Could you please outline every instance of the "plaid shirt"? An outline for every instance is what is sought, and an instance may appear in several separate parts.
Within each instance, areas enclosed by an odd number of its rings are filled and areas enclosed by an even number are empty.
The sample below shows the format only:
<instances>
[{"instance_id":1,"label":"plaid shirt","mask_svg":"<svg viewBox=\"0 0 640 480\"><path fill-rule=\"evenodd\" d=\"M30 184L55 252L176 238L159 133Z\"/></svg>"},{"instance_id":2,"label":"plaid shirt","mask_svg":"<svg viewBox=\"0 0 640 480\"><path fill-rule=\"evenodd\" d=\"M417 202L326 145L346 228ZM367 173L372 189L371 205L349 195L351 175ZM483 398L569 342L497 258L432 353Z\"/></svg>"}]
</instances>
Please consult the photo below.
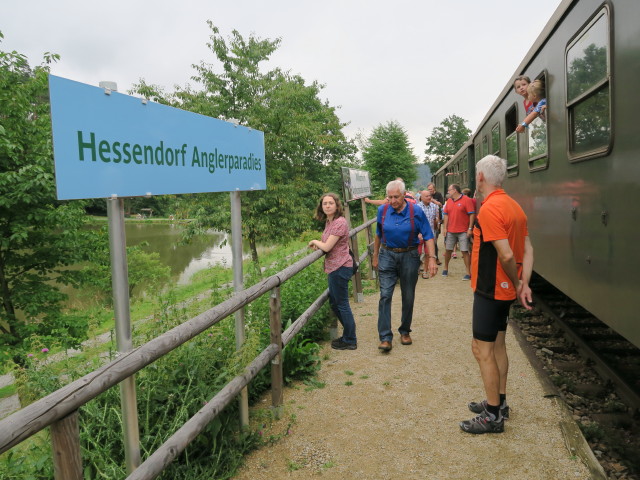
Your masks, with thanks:
<instances>
[{"instance_id":1,"label":"plaid shirt","mask_svg":"<svg viewBox=\"0 0 640 480\"><path fill-rule=\"evenodd\" d=\"M424 212L434 233L436 229L435 223L439 216L439 210L438 206L433 203L429 203L428 206L421 202L418 203Z\"/></svg>"}]
</instances>

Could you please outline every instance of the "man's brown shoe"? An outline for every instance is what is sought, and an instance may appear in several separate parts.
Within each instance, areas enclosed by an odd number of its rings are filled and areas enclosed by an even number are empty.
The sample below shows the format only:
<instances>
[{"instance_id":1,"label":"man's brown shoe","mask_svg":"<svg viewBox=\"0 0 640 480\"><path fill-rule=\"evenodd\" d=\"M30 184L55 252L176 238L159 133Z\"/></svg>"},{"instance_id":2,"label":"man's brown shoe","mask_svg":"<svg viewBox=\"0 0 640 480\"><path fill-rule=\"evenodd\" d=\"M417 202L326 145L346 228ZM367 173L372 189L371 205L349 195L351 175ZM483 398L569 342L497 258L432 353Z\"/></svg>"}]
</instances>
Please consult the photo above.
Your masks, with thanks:
<instances>
[{"instance_id":1,"label":"man's brown shoe","mask_svg":"<svg viewBox=\"0 0 640 480\"><path fill-rule=\"evenodd\" d=\"M404 345L410 345L412 344L412 340L409 334L405 334L401 335L401 344Z\"/></svg>"},{"instance_id":2,"label":"man's brown shoe","mask_svg":"<svg viewBox=\"0 0 640 480\"><path fill-rule=\"evenodd\" d=\"M392 347L392 345L391 341L384 341L382 342L381 342L378 348L382 351L387 352L391 351Z\"/></svg>"}]
</instances>

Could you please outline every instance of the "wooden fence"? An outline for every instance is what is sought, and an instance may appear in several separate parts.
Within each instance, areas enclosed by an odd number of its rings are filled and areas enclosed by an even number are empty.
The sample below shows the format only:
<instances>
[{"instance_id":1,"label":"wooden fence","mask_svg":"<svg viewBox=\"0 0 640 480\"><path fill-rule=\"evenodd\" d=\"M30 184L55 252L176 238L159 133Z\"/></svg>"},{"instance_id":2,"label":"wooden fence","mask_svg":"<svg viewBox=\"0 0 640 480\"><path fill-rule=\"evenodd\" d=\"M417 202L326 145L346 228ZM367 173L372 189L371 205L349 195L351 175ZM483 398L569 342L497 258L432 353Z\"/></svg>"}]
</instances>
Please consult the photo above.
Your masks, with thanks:
<instances>
[{"instance_id":1,"label":"wooden fence","mask_svg":"<svg viewBox=\"0 0 640 480\"><path fill-rule=\"evenodd\" d=\"M243 291L235 294L225 301L129 352L121 355L109 363L5 418L0 421L0 454L5 452L47 427L51 425L52 451L56 480L83 480L78 419L78 409L91 400L111 387L119 383L266 293L270 292L270 313L271 343L237 376L222 388L213 398L137 468L128 476L127 480L153 479L159 475L186 447L239 393L271 361L272 403L275 408L280 408L283 402L282 348L300 331L314 313L318 311L328 298L328 290L324 291L286 331L282 332L280 317L280 285L322 257L323 251L316 251L290 266ZM350 237L371 226L376 220L372 219L350 231ZM370 248L360 258L360 262L367 258Z\"/></svg>"}]
</instances>

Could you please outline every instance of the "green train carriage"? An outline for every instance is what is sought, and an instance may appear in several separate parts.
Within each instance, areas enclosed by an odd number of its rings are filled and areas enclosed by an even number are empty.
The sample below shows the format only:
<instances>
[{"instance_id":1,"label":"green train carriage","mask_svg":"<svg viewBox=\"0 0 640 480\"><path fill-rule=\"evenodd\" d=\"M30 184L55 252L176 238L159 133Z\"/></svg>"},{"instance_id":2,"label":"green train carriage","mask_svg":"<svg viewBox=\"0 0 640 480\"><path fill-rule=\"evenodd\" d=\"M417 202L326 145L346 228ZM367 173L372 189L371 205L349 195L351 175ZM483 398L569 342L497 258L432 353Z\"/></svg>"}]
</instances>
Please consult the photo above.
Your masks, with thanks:
<instances>
[{"instance_id":1,"label":"green train carriage","mask_svg":"<svg viewBox=\"0 0 640 480\"><path fill-rule=\"evenodd\" d=\"M535 271L640 348L640 321L633 298L640 289L639 260L634 247L636 234L640 231L640 211L633 205L640 195L640 130L636 118L640 105L636 90L640 74L640 31L636 23L640 15L640 2L625 0L565 0L559 6L471 138L432 178L443 193L451 182L475 189L475 163L488 153L507 159L508 175L504 187L523 207L529 219L530 236L535 250ZM523 135L514 131L525 115L522 99L513 89L513 79L520 75L544 81L547 101L546 122L538 119L529 126Z\"/></svg>"}]
</instances>

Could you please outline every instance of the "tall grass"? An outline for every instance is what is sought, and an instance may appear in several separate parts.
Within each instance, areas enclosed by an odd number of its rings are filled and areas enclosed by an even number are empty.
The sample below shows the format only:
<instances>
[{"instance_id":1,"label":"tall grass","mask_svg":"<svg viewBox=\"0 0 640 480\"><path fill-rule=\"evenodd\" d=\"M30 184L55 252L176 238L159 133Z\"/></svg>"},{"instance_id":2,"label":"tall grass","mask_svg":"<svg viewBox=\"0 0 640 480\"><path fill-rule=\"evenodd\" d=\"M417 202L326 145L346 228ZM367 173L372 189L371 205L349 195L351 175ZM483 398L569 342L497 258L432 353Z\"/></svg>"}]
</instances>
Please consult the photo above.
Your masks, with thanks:
<instances>
[{"instance_id":1,"label":"tall grass","mask_svg":"<svg viewBox=\"0 0 640 480\"><path fill-rule=\"evenodd\" d=\"M228 317L194 339L140 371L136 377L140 437L143 460L163 443L269 344L269 297L265 295L246 307L245 346L239 351L235 350L234 317ZM232 476L242 461L243 455L264 441L256 431L239 429L237 402L232 402L174 462L161 478L175 480L224 479ZM85 479L117 479L125 477L119 388L113 387L80 409L81 444ZM146 320L136 323L135 334L136 344L141 344L159 335L228 297L231 289L219 289L227 273L214 269L194 279L200 286L189 290L188 296L180 288L169 291L156 298ZM71 358L48 364L36 361L15 370L22 400L32 401L93 370L103 361L97 349L91 356L84 356L81 361ZM326 337L329 309L325 305L284 351L284 374L287 381L312 377L319 367L318 346L316 342ZM0 463L0 478L48 479L53 477L48 432L43 432L2 456ZM281 286L283 324L295 320L326 288L326 277L320 260ZM249 387L250 400L254 401L270 387L269 368L264 368ZM271 265L263 275L270 275L296 260L276 261L272 257ZM248 287L261 279L257 272L250 271L245 281ZM273 255L281 258L300 248L299 243ZM103 355L113 355L113 351L103 346Z\"/></svg>"}]
</instances>

